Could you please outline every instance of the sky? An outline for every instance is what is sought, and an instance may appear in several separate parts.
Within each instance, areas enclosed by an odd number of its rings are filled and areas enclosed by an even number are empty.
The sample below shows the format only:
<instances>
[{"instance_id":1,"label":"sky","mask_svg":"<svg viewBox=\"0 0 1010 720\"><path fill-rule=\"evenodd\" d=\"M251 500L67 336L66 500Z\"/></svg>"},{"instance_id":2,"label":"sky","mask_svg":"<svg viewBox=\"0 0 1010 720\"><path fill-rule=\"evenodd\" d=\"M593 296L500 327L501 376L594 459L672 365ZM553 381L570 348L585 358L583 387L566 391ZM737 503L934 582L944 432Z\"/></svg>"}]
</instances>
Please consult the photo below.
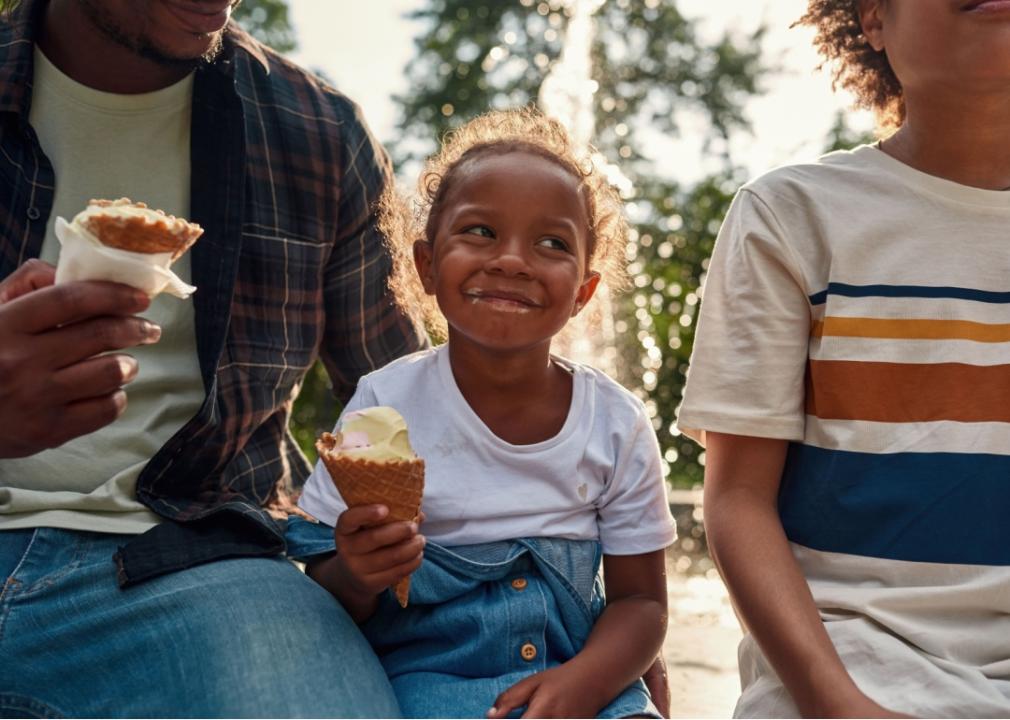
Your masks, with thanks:
<instances>
[{"instance_id":1,"label":"sky","mask_svg":"<svg viewBox=\"0 0 1010 720\"><path fill-rule=\"evenodd\" d=\"M764 44L766 58L782 66L782 71L767 79L764 92L745 108L754 128L751 136L739 133L731 147L731 156L753 176L782 164L813 159L820 153L837 111L851 105L848 95L832 93L829 73L815 71L819 58L811 46L812 32L806 28L789 29L789 25L804 12L807 0L676 0L683 14L698 20L703 36L715 37L728 27L744 34L764 20L770 28ZM396 108L391 95L407 90L404 69L414 55L414 39L421 27L405 17L409 11L423 5L423 0L289 0L290 15L300 47L291 57L306 67L323 69L339 89L360 104L374 133L383 143L395 139ZM718 159L706 156L701 149L702 130L687 126L678 140L660 139L647 151L681 183L697 179L722 165ZM850 114L851 125L864 130L872 129L872 119L866 111Z\"/></svg>"}]
</instances>

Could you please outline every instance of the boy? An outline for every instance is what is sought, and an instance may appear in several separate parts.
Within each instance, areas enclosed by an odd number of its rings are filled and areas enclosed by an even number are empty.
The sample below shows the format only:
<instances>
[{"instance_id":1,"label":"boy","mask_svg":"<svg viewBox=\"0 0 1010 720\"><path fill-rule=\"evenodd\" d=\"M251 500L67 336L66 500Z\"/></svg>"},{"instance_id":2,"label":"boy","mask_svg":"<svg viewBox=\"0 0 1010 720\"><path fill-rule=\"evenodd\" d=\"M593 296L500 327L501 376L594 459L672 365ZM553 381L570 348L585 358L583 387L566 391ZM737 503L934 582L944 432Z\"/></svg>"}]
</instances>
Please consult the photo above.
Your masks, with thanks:
<instances>
[{"instance_id":1,"label":"boy","mask_svg":"<svg viewBox=\"0 0 1010 720\"><path fill-rule=\"evenodd\" d=\"M743 689L738 716L888 716L897 711L927 716L1007 716L1010 712L1010 505L1010 252L1010 149L1010 3L1005 0L812 0L801 22L817 27L820 51L839 65L835 78L895 131L879 143L771 173L742 188L723 226L711 267L679 426L706 445L705 519L711 549L748 631L739 652Z\"/></svg>"}]
</instances>

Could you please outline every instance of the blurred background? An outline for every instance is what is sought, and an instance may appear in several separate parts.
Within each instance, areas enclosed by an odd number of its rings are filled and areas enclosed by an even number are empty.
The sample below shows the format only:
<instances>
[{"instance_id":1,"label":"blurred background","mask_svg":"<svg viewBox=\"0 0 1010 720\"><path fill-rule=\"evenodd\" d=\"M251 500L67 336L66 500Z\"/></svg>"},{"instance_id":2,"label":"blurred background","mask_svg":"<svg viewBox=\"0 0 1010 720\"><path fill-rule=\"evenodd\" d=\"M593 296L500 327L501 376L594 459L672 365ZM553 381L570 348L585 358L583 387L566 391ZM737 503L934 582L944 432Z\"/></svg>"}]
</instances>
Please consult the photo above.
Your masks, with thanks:
<instances>
[{"instance_id":1,"label":"blurred background","mask_svg":"<svg viewBox=\"0 0 1010 720\"><path fill-rule=\"evenodd\" d=\"M244 0L235 17L254 35L321 76L361 105L372 130L390 152L404 189L412 187L422 161L445 132L484 110L537 104L599 150L599 163L622 192L634 230L626 252L634 287L607 307L602 325L577 334L594 342L563 349L577 359L591 358L644 400L657 433L681 538L669 554L671 625L665 652L671 671L674 716L727 716L738 692L735 647L741 633L705 547L701 496L705 452L675 430L675 411L681 399L707 263L718 228L737 187L768 169L873 140L872 116L851 110L848 95L832 92L830 72L819 69L810 28L790 26L805 12L806 0L315 0ZM307 376L294 410L293 430L306 454L314 460L313 441L320 431L331 429L339 412L320 365Z\"/></svg>"}]
</instances>

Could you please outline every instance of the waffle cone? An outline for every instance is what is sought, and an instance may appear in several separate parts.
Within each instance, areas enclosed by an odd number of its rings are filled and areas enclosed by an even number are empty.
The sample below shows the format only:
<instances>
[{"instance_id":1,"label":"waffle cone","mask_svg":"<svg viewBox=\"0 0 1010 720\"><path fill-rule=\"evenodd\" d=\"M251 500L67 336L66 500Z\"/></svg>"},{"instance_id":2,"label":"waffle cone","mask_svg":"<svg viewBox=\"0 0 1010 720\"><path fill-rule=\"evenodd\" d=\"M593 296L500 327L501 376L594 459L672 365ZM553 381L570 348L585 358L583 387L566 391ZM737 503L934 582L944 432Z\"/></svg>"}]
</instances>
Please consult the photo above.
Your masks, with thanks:
<instances>
[{"instance_id":1,"label":"waffle cone","mask_svg":"<svg viewBox=\"0 0 1010 720\"><path fill-rule=\"evenodd\" d=\"M99 213L91 216L84 223L88 230L107 247L141 253L172 253L172 262L177 259L202 235L203 230L198 224L158 211L152 211L145 216L124 217L116 215ZM102 200L92 200L91 205L103 208L130 207L140 209L148 208L144 203L132 203L127 197L116 201Z\"/></svg>"},{"instance_id":2,"label":"waffle cone","mask_svg":"<svg viewBox=\"0 0 1010 720\"><path fill-rule=\"evenodd\" d=\"M325 433L315 444L319 454L341 496L349 508L362 505L383 504L390 510L385 522L416 521L419 515L424 485L424 459L379 461L351 457L335 452L336 439L331 433ZM401 606L406 608L409 592L410 576L394 585L394 591Z\"/></svg>"}]
</instances>

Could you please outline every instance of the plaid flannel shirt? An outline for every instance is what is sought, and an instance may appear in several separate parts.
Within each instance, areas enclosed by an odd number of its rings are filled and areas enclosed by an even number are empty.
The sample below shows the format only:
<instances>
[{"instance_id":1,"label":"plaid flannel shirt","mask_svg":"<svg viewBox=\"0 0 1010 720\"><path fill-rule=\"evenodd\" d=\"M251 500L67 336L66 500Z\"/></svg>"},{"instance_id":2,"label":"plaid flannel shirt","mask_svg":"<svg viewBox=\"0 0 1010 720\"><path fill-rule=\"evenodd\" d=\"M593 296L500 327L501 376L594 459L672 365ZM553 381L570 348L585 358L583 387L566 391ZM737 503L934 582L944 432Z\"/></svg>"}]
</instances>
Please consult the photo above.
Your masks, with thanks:
<instances>
[{"instance_id":1,"label":"plaid flannel shirt","mask_svg":"<svg viewBox=\"0 0 1010 720\"><path fill-rule=\"evenodd\" d=\"M284 504L289 492L302 482L311 470L287 429L293 398L307 369L321 355L339 398L347 400L361 375L423 345L422 335L392 304L386 287L390 263L375 225L374 204L391 177L388 157L368 132L354 103L231 26L220 59L196 72L193 91L191 217L206 230L192 254L197 349L206 398L200 410L150 461L137 480L137 499L168 520L127 543L116 556L123 586L163 573L223 557L275 554L284 551L283 527L265 508ZM0 28L0 279L40 252L57 179L28 122L31 97L34 36L45 2L25 0Z\"/></svg>"}]
</instances>

